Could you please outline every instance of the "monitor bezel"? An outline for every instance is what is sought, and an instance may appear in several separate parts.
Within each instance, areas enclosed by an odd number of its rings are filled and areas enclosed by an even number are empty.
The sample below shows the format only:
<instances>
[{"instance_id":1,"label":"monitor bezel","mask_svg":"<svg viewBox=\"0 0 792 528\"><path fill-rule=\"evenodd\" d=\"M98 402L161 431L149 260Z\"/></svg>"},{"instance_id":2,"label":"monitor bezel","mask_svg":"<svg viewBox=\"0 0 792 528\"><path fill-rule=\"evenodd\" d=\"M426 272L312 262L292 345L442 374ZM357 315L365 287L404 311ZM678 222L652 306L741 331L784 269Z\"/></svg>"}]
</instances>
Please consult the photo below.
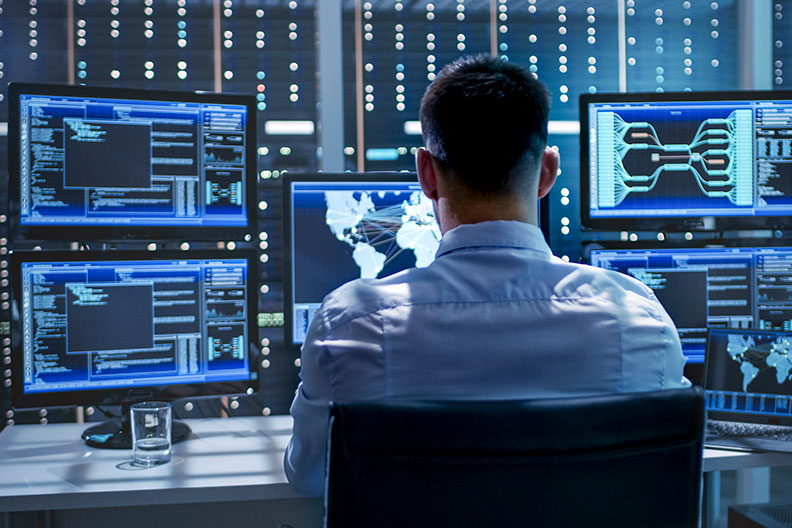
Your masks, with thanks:
<instances>
[{"instance_id":1,"label":"monitor bezel","mask_svg":"<svg viewBox=\"0 0 792 528\"><path fill-rule=\"evenodd\" d=\"M401 171L395 172L343 172L339 173L329 172L308 173L290 172L283 173L282 186L283 228L283 242L284 318L284 347L294 355L299 356L302 343L293 343L293 306L294 302L293 279L293 242L291 228L292 221L291 198L291 182L365 182L377 179L387 182L400 182L419 183L416 172ZM538 218L544 238L549 243L547 227L549 223L549 213L548 196L538 200Z\"/></svg>"},{"instance_id":2,"label":"monitor bezel","mask_svg":"<svg viewBox=\"0 0 792 528\"><path fill-rule=\"evenodd\" d=\"M792 215L780 215L726 216L706 215L679 217L642 217L638 216L617 218L591 217L590 210L589 105L604 103L638 103L715 101L780 100L792 101L792 90L735 90L731 91L669 92L643 92L580 94L579 101L580 142L580 209L581 227L586 230L633 231L657 231L676 232L699 231L724 231L744 229L784 229L792 227Z\"/></svg>"},{"instance_id":3,"label":"monitor bezel","mask_svg":"<svg viewBox=\"0 0 792 528\"><path fill-rule=\"evenodd\" d=\"M708 409L707 412L708 419L730 421L735 421L751 423L788 426L792 426L792 415L784 417L785 416L763 414L741 413ZM776 335L781 334L787 335L792 339L792 332L772 330L754 329L722 328L709 328L707 338L706 353L703 376L703 381L702 386L705 390L705 398L707 389L707 377L709 370L711 340L710 336L713 331L727 333L756 334Z\"/></svg>"},{"instance_id":4,"label":"monitor bezel","mask_svg":"<svg viewBox=\"0 0 792 528\"><path fill-rule=\"evenodd\" d=\"M256 186L257 165L256 148L257 131L255 101L254 95L195 91L151 90L146 89L36 83L10 82L8 86L9 108L8 133L8 168L9 174L8 211L9 231L13 240L67 240L79 242L98 239L113 240L244 240L255 235L257 231ZM21 184L19 143L20 139L20 95L29 95L141 100L214 104L227 104L243 106L247 109L245 161L245 184L247 219L246 225L229 226L183 225L85 224L78 223L60 224L22 225L20 215L20 200Z\"/></svg>"},{"instance_id":5,"label":"monitor bezel","mask_svg":"<svg viewBox=\"0 0 792 528\"><path fill-rule=\"evenodd\" d=\"M87 405L120 405L153 399L169 401L187 397L192 398L249 394L258 392L260 379L258 368L258 340L257 257L254 249L237 249L233 251L213 249L184 251L176 250L159 250L155 252L143 250L83 251L12 251L10 255L13 291L12 300L15 312L19 314L19 319L13 324L17 326L16 331L12 333L11 360L11 401L14 408L32 408L48 406ZM21 331L21 268L23 263L97 261L107 262L127 260L153 261L158 260L208 260L213 259L242 259L247 261L248 269L247 292L248 357L249 369L248 379L199 383L174 384L102 389L74 390L42 393L25 393L22 372L24 368Z\"/></svg>"}]
</instances>

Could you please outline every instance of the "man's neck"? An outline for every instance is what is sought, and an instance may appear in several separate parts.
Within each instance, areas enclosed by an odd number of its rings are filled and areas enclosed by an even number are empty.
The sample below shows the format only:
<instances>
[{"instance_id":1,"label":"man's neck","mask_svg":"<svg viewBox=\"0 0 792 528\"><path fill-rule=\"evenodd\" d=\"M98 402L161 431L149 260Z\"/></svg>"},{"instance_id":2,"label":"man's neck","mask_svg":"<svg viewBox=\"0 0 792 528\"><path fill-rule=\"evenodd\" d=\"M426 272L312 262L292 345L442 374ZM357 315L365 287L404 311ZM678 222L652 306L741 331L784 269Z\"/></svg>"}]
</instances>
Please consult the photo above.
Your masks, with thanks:
<instances>
[{"instance_id":1,"label":"man's neck","mask_svg":"<svg viewBox=\"0 0 792 528\"><path fill-rule=\"evenodd\" d=\"M462 224L473 224L486 221L507 220L516 221L538 225L536 202L527 205L524 200L516 199L505 199L501 197L490 199L483 199L479 197L475 199L454 201L442 197L437 204L437 211L438 219L442 232L446 232Z\"/></svg>"}]
</instances>

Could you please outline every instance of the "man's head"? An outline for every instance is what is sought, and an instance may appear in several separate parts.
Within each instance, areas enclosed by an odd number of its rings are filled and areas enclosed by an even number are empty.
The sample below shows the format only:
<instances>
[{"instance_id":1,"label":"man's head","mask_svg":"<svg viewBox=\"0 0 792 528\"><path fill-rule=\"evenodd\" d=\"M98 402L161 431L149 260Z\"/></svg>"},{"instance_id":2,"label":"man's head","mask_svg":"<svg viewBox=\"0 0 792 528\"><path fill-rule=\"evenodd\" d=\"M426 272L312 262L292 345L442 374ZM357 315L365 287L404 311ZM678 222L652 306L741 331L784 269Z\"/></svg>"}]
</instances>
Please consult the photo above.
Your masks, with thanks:
<instances>
[{"instance_id":1,"label":"man's head","mask_svg":"<svg viewBox=\"0 0 792 528\"><path fill-rule=\"evenodd\" d=\"M483 195L511 194L525 188L525 179L536 177L547 143L547 126L550 102L547 90L527 70L501 59L481 55L460 58L445 66L428 88L422 99L420 115L424 145L442 168L470 190Z\"/></svg>"}]
</instances>

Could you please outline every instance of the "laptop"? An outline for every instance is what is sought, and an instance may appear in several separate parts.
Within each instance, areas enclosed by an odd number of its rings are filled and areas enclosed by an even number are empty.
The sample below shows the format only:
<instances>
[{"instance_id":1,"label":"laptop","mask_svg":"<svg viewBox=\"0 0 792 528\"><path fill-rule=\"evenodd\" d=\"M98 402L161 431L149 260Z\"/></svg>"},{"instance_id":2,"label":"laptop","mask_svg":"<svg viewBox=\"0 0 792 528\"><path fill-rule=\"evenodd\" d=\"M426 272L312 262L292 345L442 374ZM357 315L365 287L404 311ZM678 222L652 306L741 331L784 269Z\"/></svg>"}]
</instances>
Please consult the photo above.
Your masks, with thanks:
<instances>
[{"instance_id":1,"label":"laptop","mask_svg":"<svg viewBox=\"0 0 792 528\"><path fill-rule=\"evenodd\" d=\"M718 447L747 450L762 450L792 452L792 332L746 329L712 328L708 331L704 381L707 415L707 430L704 443L706 447Z\"/></svg>"}]
</instances>

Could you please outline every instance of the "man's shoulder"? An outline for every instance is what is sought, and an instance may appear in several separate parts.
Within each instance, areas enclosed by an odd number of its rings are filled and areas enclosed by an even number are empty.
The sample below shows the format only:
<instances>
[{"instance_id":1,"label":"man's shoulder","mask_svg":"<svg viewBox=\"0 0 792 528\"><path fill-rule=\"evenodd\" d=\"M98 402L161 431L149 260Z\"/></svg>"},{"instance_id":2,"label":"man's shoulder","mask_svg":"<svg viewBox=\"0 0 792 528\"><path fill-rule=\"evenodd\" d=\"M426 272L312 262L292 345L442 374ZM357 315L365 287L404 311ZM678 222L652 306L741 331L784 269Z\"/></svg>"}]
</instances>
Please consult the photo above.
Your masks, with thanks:
<instances>
[{"instance_id":1,"label":"man's shoulder","mask_svg":"<svg viewBox=\"0 0 792 528\"><path fill-rule=\"evenodd\" d=\"M624 274L617 271L600 268L586 264L564 262L556 258L553 266L558 272L557 281L554 286L555 293L560 296L595 295L615 294L619 292L624 292L654 299L653 291L647 286L636 278Z\"/></svg>"},{"instance_id":2,"label":"man's shoulder","mask_svg":"<svg viewBox=\"0 0 792 528\"><path fill-rule=\"evenodd\" d=\"M426 274L423 269L412 268L381 279L356 279L346 283L334 290L325 297L322 305L323 317L333 324L339 324L344 321L353 319L374 313L385 308L393 307L409 303L414 296L415 291L421 288L422 276Z\"/></svg>"}]
</instances>

